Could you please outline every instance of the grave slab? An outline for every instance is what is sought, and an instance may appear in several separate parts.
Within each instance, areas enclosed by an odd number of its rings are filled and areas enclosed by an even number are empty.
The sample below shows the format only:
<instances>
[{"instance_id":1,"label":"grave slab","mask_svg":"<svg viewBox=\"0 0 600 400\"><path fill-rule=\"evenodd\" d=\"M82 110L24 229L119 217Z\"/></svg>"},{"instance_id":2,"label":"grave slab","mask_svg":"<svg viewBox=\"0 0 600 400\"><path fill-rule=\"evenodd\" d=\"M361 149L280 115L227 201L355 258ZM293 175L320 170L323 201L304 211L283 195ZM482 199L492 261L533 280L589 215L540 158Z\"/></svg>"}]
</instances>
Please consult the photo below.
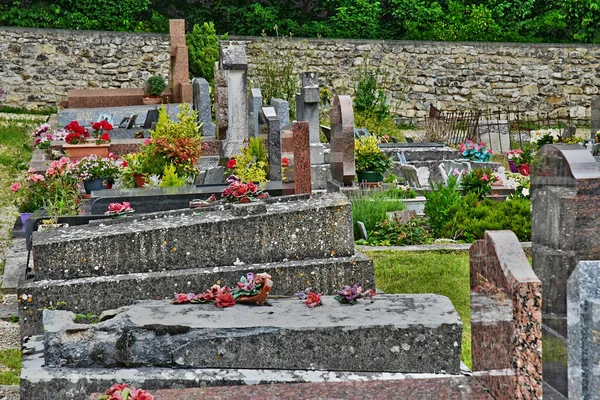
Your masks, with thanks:
<instances>
[{"instance_id":1,"label":"grave slab","mask_svg":"<svg viewBox=\"0 0 600 400\"><path fill-rule=\"evenodd\" d=\"M287 259L291 260L351 256L354 252L351 204L344 195L337 193L321 195L295 201L266 204L266 211L259 214L240 217L235 215L235 210L251 207L258 203L232 205L229 209L178 215L169 214L152 220L135 220L114 226L75 226L43 232L35 232L33 236L33 254L35 266L35 280L58 279L67 279L118 274L125 271L129 273L196 268L210 268L222 265L231 265L238 260L248 263L273 262Z\"/></svg>"},{"instance_id":2,"label":"grave slab","mask_svg":"<svg viewBox=\"0 0 600 400\"><path fill-rule=\"evenodd\" d=\"M173 305L165 301L147 301L107 313L113 317L106 321L84 325L75 323L75 314L67 311L44 310L45 364L50 367L128 367L233 368L308 369L369 372L459 373L460 369L460 349L462 324L448 297L424 294L420 295L379 295L351 306L339 303L330 296L322 297L323 307L311 309L298 299L276 299L269 301L270 307L235 306L230 308L218 308L213 304Z\"/></svg>"},{"instance_id":3,"label":"grave slab","mask_svg":"<svg viewBox=\"0 0 600 400\"><path fill-rule=\"evenodd\" d=\"M59 301L66 302L63 309L79 313L91 313L99 315L103 311L129 305L138 300L173 298L176 292L202 291L216 283L232 287L249 272L268 272L276 283L270 294L290 296L307 287L311 287L316 292L333 295L347 284L359 283L366 288L374 288L374 273L372 260L357 251L353 256L327 258L308 260L292 260L269 263L253 264L238 262L234 265L208 268L197 268L163 271L148 271L140 273L128 273L128 268L123 263L120 275L93 277L64 280L47 280L36 282L32 280L21 280L17 293L20 300L19 312L22 336L28 336L40 333L42 328L42 310L46 307L55 307Z\"/></svg>"},{"instance_id":4,"label":"grave slab","mask_svg":"<svg viewBox=\"0 0 600 400\"><path fill-rule=\"evenodd\" d=\"M223 394L231 393L233 398L253 398L283 399L288 394L299 393L293 398L315 398L315 393L341 393L337 398L348 398L349 394L355 394L362 399L363 392L373 389L373 398L391 398L432 399L448 394L448 399L488 400L492 398L474 379L462 375L436 374L371 373L338 371L244 369L180 369L147 367L106 369L88 368L49 368L44 365L42 336L36 336L25 344L21 377L21 398L31 400L79 400L94 392L101 393L115 383L127 383L149 390L159 399L203 398L221 399ZM213 397L204 397L202 390L211 393Z\"/></svg>"}]
</instances>

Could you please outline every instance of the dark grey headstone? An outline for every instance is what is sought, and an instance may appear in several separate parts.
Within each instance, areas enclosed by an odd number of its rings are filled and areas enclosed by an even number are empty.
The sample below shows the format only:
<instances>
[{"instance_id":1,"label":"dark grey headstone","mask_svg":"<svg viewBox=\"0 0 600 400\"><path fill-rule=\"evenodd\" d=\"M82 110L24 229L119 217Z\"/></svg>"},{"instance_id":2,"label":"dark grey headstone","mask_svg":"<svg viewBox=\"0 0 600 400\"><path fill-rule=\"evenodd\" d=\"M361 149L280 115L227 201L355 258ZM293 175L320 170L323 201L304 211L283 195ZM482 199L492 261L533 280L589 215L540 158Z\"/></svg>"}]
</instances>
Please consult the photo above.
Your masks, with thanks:
<instances>
[{"instance_id":1,"label":"dark grey headstone","mask_svg":"<svg viewBox=\"0 0 600 400\"><path fill-rule=\"evenodd\" d=\"M275 110L280 122L280 131L284 126L289 125L290 121L289 116L289 104L286 100L275 98L271 98L271 105Z\"/></svg>"},{"instance_id":2,"label":"dark grey headstone","mask_svg":"<svg viewBox=\"0 0 600 400\"><path fill-rule=\"evenodd\" d=\"M365 226L363 222L359 221L356 221L356 223L359 229L359 233L362 239L367 240L368 240L368 233Z\"/></svg>"},{"instance_id":3,"label":"dark grey headstone","mask_svg":"<svg viewBox=\"0 0 600 400\"><path fill-rule=\"evenodd\" d=\"M600 360L600 261L582 261L577 265L568 281L567 287L568 325L568 386L569 398L576 399L595 399L600 390L600 372L598 368Z\"/></svg>"},{"instance_id":4,"label":"dark grey headstone","mask_svg":"<svg viewBox=\"0 0 600 400\"><path fill-rule=\"evenodd\" d=\"M591 138L594 140L596 133L600 131L600 96L595 96L597 97L592 98L591 105Z\"/></svg>"},{"instance_id":5,"label":"dark grey headstone","mask_svg":"<svg viewBox=\"0 0 600 400\"><path fill-rule=\"evenodd\" d=\"M281 125L275 109L272 107L262 107L261 112L261 119L266 120L268 131L268 146L269 168L269 180L278 181L282 179L281 166Z\"/></svg>"},{"instance_id":6,"label":"dark grey headstone","mask_svg":"<svg viewBox=\"0 0 600 400\"><path fill-rule=\"evenodd\" d=\"M304 116L304 106L301 94L297 94L295 95L296 105L296 121L305 121Z\"/></svg>"},{"instance_id":7,"label":"dark grey headstone","mask_svg":"<svg viewBox=\"0 0 600 400\"><path fill-rule=\"evenodd\" d=\"M224 183L225 178L224 173L224 167L220 166L207 169L205 175L203 183L205 185L209 185L220 184Z\"/></svg>"},{"instance_id":8,"label":"dark grey headstone","mask_svg":"<svg viewBox=\"0 0 600 400\"><path fill-rule=\"evenodd\" d=\"M210 84L203 78L195 78L192 80L193 96L193 107L198 113L198 120L202 125L201 129L204 136L215 136L215 125L212 121L210 94Z\"/></svg>"},{"instance_id":9,"label":"dark grey headstone","mask_svg":"<svg viewBox=\"0 0 600 400\"><path fill-rule=\"evenodd\" d=\"M250 120L249 131L249 137L257 137L260 135L259 124L259 119L260 109L262 106L263 99L260 88L252 88L250 92L248 103Z\"/></svg>"}]
</instances>

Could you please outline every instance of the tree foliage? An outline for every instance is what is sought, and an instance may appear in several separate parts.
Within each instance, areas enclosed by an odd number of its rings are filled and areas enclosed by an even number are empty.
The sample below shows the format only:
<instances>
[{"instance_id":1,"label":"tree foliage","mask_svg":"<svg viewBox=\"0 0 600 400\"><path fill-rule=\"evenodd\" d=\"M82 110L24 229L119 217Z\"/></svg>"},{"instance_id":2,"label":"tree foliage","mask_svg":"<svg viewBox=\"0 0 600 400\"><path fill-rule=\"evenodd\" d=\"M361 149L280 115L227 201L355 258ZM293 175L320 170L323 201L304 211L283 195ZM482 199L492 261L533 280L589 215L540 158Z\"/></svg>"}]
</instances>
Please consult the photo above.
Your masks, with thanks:
<instances>
[{"instance_id":1,"label":"tree foliage","mask_svg":"<svg viewBox=\"0 0 600 400\"><path fill-rule=\"evenodd\" d=\"M280 32L298 37L316 37L382 39L548 42L571 42L600 43L600 0L355 0L299 0L291 2L282 0L265 0L258 2L235 0L188 0L184 2L171 0L0 0L0 24L12 26L83 29L154 31L162 32L168 28L167 18L185 18L189 27L213 21L217 33L228 32L233 35L260 35L264 30L267 35L274 35L276 25Z\"/></svg>"}]
</instances>

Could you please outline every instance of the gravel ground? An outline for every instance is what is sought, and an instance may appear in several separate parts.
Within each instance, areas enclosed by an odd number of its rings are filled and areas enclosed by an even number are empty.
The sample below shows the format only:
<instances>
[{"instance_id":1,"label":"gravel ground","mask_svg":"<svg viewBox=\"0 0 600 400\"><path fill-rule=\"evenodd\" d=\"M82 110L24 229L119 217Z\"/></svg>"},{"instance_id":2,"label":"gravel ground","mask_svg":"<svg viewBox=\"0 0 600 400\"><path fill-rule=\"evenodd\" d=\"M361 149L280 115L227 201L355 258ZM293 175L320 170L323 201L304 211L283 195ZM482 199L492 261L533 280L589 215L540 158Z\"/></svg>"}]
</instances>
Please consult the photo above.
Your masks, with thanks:
<instances>
[{"instance_id":1,"label":"gravel ground","mask_svg":"<svg viewBox=\"0 0 600 400\"><path fill-rule=\"evenodd\" d=\"M0 386L0 400L18 400L20 399L19 390L19 386Z\"/></svg>"}]
</instances>

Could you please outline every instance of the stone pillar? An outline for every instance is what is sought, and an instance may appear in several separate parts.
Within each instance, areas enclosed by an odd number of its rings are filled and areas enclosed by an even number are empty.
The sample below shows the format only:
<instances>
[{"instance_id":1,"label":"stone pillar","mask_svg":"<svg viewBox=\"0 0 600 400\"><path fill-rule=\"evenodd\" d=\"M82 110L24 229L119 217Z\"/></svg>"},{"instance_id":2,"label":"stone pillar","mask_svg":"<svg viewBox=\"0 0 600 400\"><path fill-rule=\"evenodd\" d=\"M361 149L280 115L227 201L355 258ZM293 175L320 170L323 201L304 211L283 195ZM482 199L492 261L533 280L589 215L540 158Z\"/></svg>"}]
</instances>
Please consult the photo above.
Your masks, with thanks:
<instances>
[{"instance_id":1,"label":"stone pillar","mask_svg":"<svg viewBox=\"0 0 600 400\"><path fill-rule=\"evenodd\" d=\"M316 72L305 72L301 74L302 81L301 94L302 103L301 108L301 118L296 117L298 121L309 121L311 152L311 164L324 164L323 146L320 142L319 135L320 124L319 119L319 108L320 96L318 80L318 76Z\"/></svg>"},{"instance_id":2,"label":"stone pillar","mask_svg":"<svg viewBox=\"0 0 600 400\"><path fill-rule=\"evenodd\" d=\"M592 98L591 105L591 138L595 140L595 136L600 130L600 96L596 96Z\"/></svg>"},{"instance_id":3,"label":"stone pillar","mask_svg":"<svg viewBox=\"0 0 600 400\"><path fill-rule=\"evenodd\" d=\"M215 72L214 76L215 88L214 98L217 127L216 135L218 140L225 140L228 128L229 121L228 114L228 92L226 75L224 70L220 69L219 63L215 61Z\"/></svg>"},{"instance_id":4,"label":"stone pillar","mask_svg":"<svg viewBox=\"0 0 600 400\"><path fill-rule=\"evenodd\" d=\"M281 144L280 122L275 110L273 107L262 107L261 112L261 119L266 121L268 130L268 146L269 174L269 180L274 181L282 181L281 164L281 155L282 151Z\"/></svg>"},{"instance_id":5,"label":"stone pillar","mask_svg":"<svg viewBox=\"0 0 600 400\"><path fill-rule=\"evenodd\" d=\"M289 102L285 101L286 100L275 98L271 98L271 106L274 107L276 113L279 119L280 123L280 129L286 126L290 123L289 114Z\"/></svg>"},{"instance_id":6,"label":"stone pillar","mask_svg":"<svg viewBox=\"0 0 600 400\"><path fill-rule=\"evenodd\" d=\"M310 138L309 123L305 121L301 122L294 122L293 125L294 165L294 172L295 194L312 194L311 168L310 151Z\"/></svg>"},{"instance_id":7,"label":"stone pillar","mask_svg":"<svg viewBox=\"0 0 600 400\"><path fill-rule=\"evenodd\" d=\"M263 99L260 88L252 88L250 94L248 101L250 125L249 126L249 137L260 137L259 122L259 118L260 110L262 106Z\"/></svg>"},{"instance_id":8,"label":"stone pillar","mask_svg":"<svg viewBox=\"0 0 600 400\"><path fill-rule=\"evenodd\" d=\"M567 354L567 280L580 260L600 260L600 248L596 240L600 235L600 171L596 162L589 151L577 145L546 145L540 151L532 165L531 192L532 218L532 239L533 269L541 281L543 290L543 303L544 341L552 344L554 358L559 354ZM544 381L566 396L568 391L567 374L567 359L547 363L548 357L544 357ZM544 346L545 351L551 347Z\"/></svg>"},{"instance_id":9,"label":"stone pillar","mask_svg":"<svg viewBox=\"0 0 600 400\"><path fill-rule=\"evenodd\" d=\"M334 97L333 105L331 111L331 164L330 162L332 178L346 186L352 186L355 175L355 155L354 132L354 117L351 97L346 95L339 95Z\"/></svg>"},{"instance_id":10,"label":"stone pillar","mask_svg":"<svg viewBox=\"0 0 600 400\"><path fill-rule=\"evenodd\" d=\"M582 261L576 266L567 283L568 335L568 399L596 399L600 391L600 372L598 368L600 360L600 261Z\"/></svg>"},{"instance_id":11,"label":"stone pillar","mask_svg":"<svg viewBox=\"0 0 600 400\"><path fill-rule=\"evenodd\" d=\"M476 241L470 248L470 273L473 376L479 379L493 397L499 399L542 399L542 357L541 306L542 300L541 283L534 273L515 234L511 231L487 231L483 240Z\"/></svg>"},{"instance_id":12,"label":"stone pillar","mask_svg":"<svg viewBox=\"0 0 600 400\"><path fill-rule=\"evenodd\" d=\"M210 84L203 78L195 78L192 80L193 92L193 107L198 113L198 122L202 124L201 130L204 136L215 136L215 126L212 120L212 116L210 100Z\"/></svg>"},{"instance_id":13,"label":"stone pillar","mask_svg":"<svg viewBox=\"0 0 600 400\"><path fill-rule=\"evenodd\" d=\"M171 51L170 58L170 81L174 103L188 103L192 101L192 87L189 81L189 72L188 49L186 45L185 28L185 20L181 19L175 20L169 20L170 30L169 34Z\"/></svg>"},{"instance_id":14,"label":"stone pillar","mask_svg":"<svg viewBox=\"0 0 600 400\"><path fill-rule=\"evenodd\" d=\"M247 70L248 66L245 49L243 45L236 42L221 43L221 53L220 64L226 73L228 90L228 125L227 136L224 141L221 153L221 158L230 158L234 155L239 153L244 143L248 138L248 114L247 91Z\"/></svg>"}]
</instances>

